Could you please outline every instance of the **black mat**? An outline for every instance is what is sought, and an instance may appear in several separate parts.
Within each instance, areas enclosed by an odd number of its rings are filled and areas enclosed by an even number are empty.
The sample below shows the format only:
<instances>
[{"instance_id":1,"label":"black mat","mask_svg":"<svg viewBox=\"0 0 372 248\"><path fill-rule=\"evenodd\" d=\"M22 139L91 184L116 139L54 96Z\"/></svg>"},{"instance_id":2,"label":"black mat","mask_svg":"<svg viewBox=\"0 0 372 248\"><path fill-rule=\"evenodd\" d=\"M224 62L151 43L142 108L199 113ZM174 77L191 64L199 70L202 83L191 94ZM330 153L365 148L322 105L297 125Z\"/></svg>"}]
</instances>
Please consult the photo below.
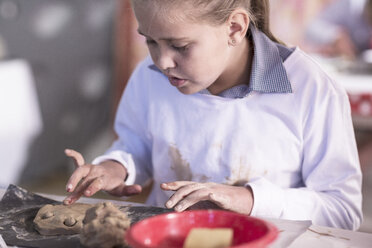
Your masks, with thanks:
<instances>
[{"instance_id":1,"label":"black mat","mask_svg":"<svg viewBox=\"0 0 372 248\"><path fill-rule=\"evenodd\" d=\"M9 186L0 202L0 232L7 245L26 247L52 247L56 248L77 247L82 247L79 241L79 235L74 235L44 236L36 232L33 225L33 220L40 207L46 204L51 204L62 203L30 192L15 185L9 185ZM140 206L120 206L121 210L126 212L131 220L131 225L142 219L159 214L170 212L170 210L163 208Z\"/></svg>"}]
</instances>

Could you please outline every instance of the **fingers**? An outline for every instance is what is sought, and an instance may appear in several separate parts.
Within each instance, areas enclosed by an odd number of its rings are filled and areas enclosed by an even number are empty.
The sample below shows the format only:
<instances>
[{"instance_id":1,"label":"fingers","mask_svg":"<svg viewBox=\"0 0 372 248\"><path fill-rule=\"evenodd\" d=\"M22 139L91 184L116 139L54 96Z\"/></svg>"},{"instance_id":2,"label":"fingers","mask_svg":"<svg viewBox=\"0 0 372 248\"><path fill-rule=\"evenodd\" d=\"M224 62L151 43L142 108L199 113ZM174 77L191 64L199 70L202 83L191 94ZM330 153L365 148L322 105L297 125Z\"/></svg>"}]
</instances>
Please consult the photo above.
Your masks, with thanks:
<instances>
[{"instance_id":1,"label":"fingers","mask_svg":"<svg viewBox=\"0 0 372 248\"><path fill-rule=\"evenodd\" d=\"M73 173L68 181L66 188L67 193L68 192L70 192L74 191L79 182L88 175L90 171L90 167L88 166L82 166L77 169Z\"/></svg>"},{"instance_id":2,"label":"fingers","mask_svg":"<svg viewBox=\"0 0 372 248\"><path fill-rule=\"evenodd\" d=\"M64 200L64 204L68 205L73 203L77 201L80 197L84 195L84 196L89 197L93 195L99 191L104 187L104 182L102 177L87 177L87 178L83 180L79 186L77 186L73 193L72 193Z\"/></svg>"},{"instance_id":3,"label":"fingers","mask_svg":"<svg viewBox=\"0 0 372 248\"><path fill-rule=\"evenodd\" d=\"M174 181L176 182L163 183L159 186L164 190L173 191L175 191L181 188L182 187L193 184L195 184L195 182L189 181Z\"/></svg>"},{"instance_id":4,"label":"fingers","mask_svg":"<svg viewBox=\"0 0 372 248\"><path fill-rule=\"evenodd\" d=\"M180 201L179 201L175 207L175 209L177 212L181 212L198 203L204 201L209 200L209 196L210 194L208 190L206 189L202 189L200 190L194 191L188 195Z\"/></svg>"},{"instance_id":5,"label":"fingers","mask_svg":"<svg viewBox=\"0 0 372 248\"><path fill-rule=\"evenodd\" d=\"M88 182L86 187L82 188L83 195L89 197L93 195L99 191L104 187L104 183L102 177L98 177L92 180L87 179L87 183Z\"/></svg>"},{"instance_id":6,"label":"fingers","mask_svg":"<svg viewBox=\"0 0 372 248\"><path fill-rule=\"evenodd\" d=\"M183 210L199 201L204 200L206 200L208 195L210 191L209 192L206 188L211 185L209 184L198 183L190 182L180 182L177 184L179 182L174 182L174 183L178 185L172 185L171 187L177 188L177 192L171 196L169 200L165 204L167 208L172 208L175 206L176 211L183 211ZM182 187L179 185L183 185Z\"/></svg>"},{"instance_id":7,"label":"fingers","mask_svg":"<svg viewBox=\"0 0 372 248\"><path fill-rule=\"evenodd\" d=\"M65 149L65 152L66 156L70 157L73 159L77 169L70 178L67 184L66 189L67 192L72 192L81 179L86 176L88 171L85 170L87 169L81 170L78 169L83 166L85 163L83 156L78 152L74 150L70 149Z\"/></svg>"},{"instance_id":8,"label":"fingers","mask_svg":"<svg viewBox=\"0 0 372 248\"><path fill-rule=\"evenodd\" d=\"M71 204L77 201L80 197L84 196L89 197L93 195L104 188L104 180L101 176L97 178L93 179L86 179L76 188L77 189L62 202L66 205L67 205ZM136 184L134 185L125 185L123 184L110 191L110 195L111 194L118 196L129 196L141 193L142 192L142 188L141 186Z\"/></svg>"},{"instance_id":9,"label":"fingers","mask_svg":"<svg viewBox=\"0 0 372 248\"><path fill-rule=\"evenodd\" d=\"M78 192L76 191L70 195L63 200L63 204L65 205L69 205L72 204L78 200L83 194L82 192Z\"/></svg>"},{"instance_id":10,"label":"fingers","mask_svg":"<svg viewBox=\"0 0 372 248\"><path fill-rule=\"evenodd\" d=\"M202 208L201 202L208 202L216 207L249 215L253 207L253 194L251 189L246 187L242 187L211 183L180 182L172 182L161 186L163 189L176 191L168 200L165 205L168 208L173 208L177 211L183 211L191 207Z\"/></svg>"},{"instance_id":11,"label":"fingers","mask_svg":"<svg viewBox=\"0 0 372 248\"><path fill-rule=\"evenodd\" d=\"M65 152L66 156L71 157L74 161L75 164L77 168L85 164L85 161L81 153L78 152L74 150L70 149L65 149Z\"/></svg>"},{"instance_id":12,"label":"fingers","mask_svg":"<svg viewBox=\"0 0 372 248\"><path fill-rule=\"evenodd\" d=\"M72 204L77 201L80 197L84 195L84 192L89 185L88 184L89 182L85 180L67 197L66 197L64 201L62 202L66 205Z\"/></svg>"}]
</instances>

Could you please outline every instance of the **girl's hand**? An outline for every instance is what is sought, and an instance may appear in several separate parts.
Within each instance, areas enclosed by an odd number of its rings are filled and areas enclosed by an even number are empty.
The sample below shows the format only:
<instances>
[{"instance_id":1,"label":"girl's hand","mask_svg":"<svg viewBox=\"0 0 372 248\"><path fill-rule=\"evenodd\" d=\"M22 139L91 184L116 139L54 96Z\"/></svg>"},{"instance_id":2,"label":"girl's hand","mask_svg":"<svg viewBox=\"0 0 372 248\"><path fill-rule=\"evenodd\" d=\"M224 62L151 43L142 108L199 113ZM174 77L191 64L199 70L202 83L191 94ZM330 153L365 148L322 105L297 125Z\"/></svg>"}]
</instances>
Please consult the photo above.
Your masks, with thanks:
<instances>
[{"instance_id":1,"label":"girl's hand","mask_svg":"<svg viewBox=\"0 0 372 248\"><path fill-rule=\"evenodd\" d=\"M223 209L233 211L244 214L249 215L253 207L253 194L251 188L247 187L234 186L212 183L199 183L187 181L175 181L177 182L164 183L160 185L163 190L176 191L164 205L168 208L175 208L176 211L180 212L185 210L202 201L210 201Z\"/></svg>"},{"instance_id":2,"label":"girl's hand","mask_svg":"<svg viewBox=\"0 0 372 248\"><path fill-rule=\"evenodd\" d=\"M124 166L115 161L106 161L98 165L86 164L82 155L78 152L67 148L64 153L69 157L73 158L76 166L76 169L69 179L66 188L67 192L73 192L62 202L67 205L74 203L83 195L89 197L91 196L100 190L104 190L113 195L118 196L127 196L137 194L142 191L142 187L139 185L131 185L129 186L125 185L124 181L127 175L127 172Z\"/></svg>"}]
</instances>

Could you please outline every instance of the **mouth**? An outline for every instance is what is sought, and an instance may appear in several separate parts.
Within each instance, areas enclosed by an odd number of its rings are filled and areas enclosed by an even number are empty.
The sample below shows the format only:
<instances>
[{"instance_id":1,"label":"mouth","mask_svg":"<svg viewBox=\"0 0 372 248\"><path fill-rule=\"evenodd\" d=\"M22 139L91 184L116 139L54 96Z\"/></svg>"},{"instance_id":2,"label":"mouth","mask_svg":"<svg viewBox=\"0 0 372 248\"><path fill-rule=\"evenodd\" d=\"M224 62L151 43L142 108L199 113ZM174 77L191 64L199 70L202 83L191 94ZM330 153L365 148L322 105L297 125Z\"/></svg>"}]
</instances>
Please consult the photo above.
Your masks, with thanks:
<instances>
[{"instance_id":1,"label":"mouth","mask_svg":"<svg viewBox=\"0 0 372 248\"><path fill-rule=\"evenodd\" d=\"M186 80L184 79L179 78L171 76L168 77L168 78L171 84L172 85L176 87L182 87L186 82Z\"/></svg>"}]
</instances>

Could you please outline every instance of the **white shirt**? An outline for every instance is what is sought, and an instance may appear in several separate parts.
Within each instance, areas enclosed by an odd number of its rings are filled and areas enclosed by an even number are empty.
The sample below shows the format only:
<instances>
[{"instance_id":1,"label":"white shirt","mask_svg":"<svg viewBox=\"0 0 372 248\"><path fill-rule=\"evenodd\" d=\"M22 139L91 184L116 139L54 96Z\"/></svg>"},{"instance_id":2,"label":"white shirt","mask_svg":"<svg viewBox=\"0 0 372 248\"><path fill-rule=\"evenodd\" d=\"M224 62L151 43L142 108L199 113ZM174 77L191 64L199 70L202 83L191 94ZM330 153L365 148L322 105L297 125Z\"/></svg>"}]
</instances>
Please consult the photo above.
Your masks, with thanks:
<instances>
[{"instance_id":1,"label":"white shirt","mask_svg":"<svg viewBox=\"0 0 372 248\"><path fill-rule=\"evenodd\" d=\"M128 171L127 184L142 183L151 178L155 181L147 203L152 205L163 206L172 193L161 190L159 185L163 182L182 180L230 184L251 185L254 196L253 216L299 220L312 220L314 224L351 229L358 229L362 218L361 205L361 175L352 124L348 99L344 89L325 74L319 66L298 48L283 63L292 91L285 93L269 93L253 91L245 98L234 99L198 93L191 95L184 95L171 85L162 73L149 69L153 63L149 57L136 68L128 84L118 109L115 126L119 138L106 153L92 162L96 164L108 159L116 160L124 165Z\"/></svg>"}]
</instances>

